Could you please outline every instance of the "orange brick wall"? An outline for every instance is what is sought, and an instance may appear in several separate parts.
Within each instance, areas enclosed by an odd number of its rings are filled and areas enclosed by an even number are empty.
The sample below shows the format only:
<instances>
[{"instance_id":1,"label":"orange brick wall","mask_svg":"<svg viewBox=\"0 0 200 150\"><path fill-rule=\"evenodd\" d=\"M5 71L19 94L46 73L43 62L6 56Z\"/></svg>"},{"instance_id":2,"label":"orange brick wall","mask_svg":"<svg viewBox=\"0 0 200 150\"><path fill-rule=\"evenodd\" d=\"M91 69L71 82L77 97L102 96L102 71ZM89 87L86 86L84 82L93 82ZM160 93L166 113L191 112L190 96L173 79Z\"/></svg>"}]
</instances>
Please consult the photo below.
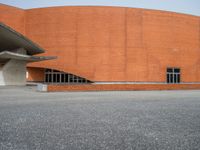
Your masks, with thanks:
<instances>
[{"instance_id":1,"label":"orange brick wall","mask_svg":"<svg viewBox=\"0 0 200 150\"><path fill-rule=\"evenodd\" d=\"M141 90L177 90L196 89L200 89L200 84L94 84L90 85L49 85L48 84L47 91L51 92L62 91L116 91L121 90L119 91L126 90L124 91Z\"/></svg>"},{"instance_id":2,"label":"orange brick wall","mask_svg":"<svg viewBox=\"0 0 200 150\"><path fill-rule=\"evenodd\" d=\"M181 82L200 82L200 17L163 11L130 8L116 7L72 7L66 6L64 7L56 7L29 9L24 11L16 9L17 12L25 12L25 35L47 50L43 55L54 56L58 56L59 59L47 61L29 64L28 67L39 67L50 68L75 74L79 76L84 77L92 81L130 81L153 82L165 82L166 78L166 67L181 67ZM18 23L15 25L11 23L13 18L12 13L8 13L4 20L12 27L19 30ZM0 11L8 8L6 7L0 7Z\"/></svg>"},{"instance_id":3,"label":"orange brick wall","mask_svg":"<svg viewBox=\"0 0 200 150\"><path fill-rule=\"evenodd\" d=\"M30 66L41 66L50 68L54 68L81 76L93 81L127 81L164 82L166 77L166 67L181 67L182 77L183 82L200 82L200 54L199 56L200 48L199 17L168 12L139 9L108 7L51 7L53 8L32 9L27 11L26 30L27 36L41 44L47 51L46 55L54 55L59 56L57 60L31 64Z\"/></svg>"},{"instance_id":4,"label":"orange brick wall","mask_svg":"<svg viewBox=\"0 0 200 150\"><path fill-rule=\"evenodd\" d=\"M2 22L7 25L14 29L15 30L25 35L25 11L22 9L21 9L14 7L9 6L2 4L0 4L0 22Z\"/></svg>"},{"instance_id":5,"label":"orange brick wall","mask_svg":"<svg viewBox=\"0 0 200 150\"><path fill-rule=\"evenodd\" d=\"M38 82L44 81L44 69L40 68L29 67L27 68L28 74L27 82L28 81L40 81Z\"/></svg>"}]
</instances>

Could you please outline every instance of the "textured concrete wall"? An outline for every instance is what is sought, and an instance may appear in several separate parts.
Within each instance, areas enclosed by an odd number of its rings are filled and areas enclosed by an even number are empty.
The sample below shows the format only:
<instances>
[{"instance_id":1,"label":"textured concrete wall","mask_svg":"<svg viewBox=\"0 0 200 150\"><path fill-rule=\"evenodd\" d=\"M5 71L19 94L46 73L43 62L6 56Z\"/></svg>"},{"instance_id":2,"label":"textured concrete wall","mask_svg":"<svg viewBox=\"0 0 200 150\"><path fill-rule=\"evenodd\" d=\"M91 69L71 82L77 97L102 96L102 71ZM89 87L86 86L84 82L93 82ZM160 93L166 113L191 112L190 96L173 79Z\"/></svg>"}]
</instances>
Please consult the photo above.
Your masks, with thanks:
<instances>
[{"instance_id":1,"label":"textured concrete wall","mask_svg":"<svg viewBox=\"0 0 200 150\"><path fill-rule=\"evenodd\" d=\"M3 66L4 65L0 65L0 85L5 85L4 81L3 70L2 72Z\"/></svg>"},{"instance_id":2,"label":"textured concrete wall","mask_svg":"<svg viewBox=\"0 0 200 150\"><path fill-rule=\"evenodd\" d=\"M131 81L154 82L166 82L166 67L181 67L181 82L200 82L200 18L195 16L180 14L169 12L130 8L108 7L51 7L49 8L44 8L25 10L25 35L46 49L46 55L58 56L57 60L47 61L29 64L29 67L40 67L51 68L75 74L93 81ZM6 18L11 21L13 17L9 16Z\"/></svg>"},{"instance_id":3,"label":"textured concrete wall","mask_svg":"<svg viewBox=\"0 0 200 150\"><path fill-rule=\"evenodd\" d=\"M15 60L11 59L12 60L9 60L6 64L1 66L0 69L0 85L25 85L26 83L26 62L24 61L19 60Z\"/></svg>"}]
</instances>

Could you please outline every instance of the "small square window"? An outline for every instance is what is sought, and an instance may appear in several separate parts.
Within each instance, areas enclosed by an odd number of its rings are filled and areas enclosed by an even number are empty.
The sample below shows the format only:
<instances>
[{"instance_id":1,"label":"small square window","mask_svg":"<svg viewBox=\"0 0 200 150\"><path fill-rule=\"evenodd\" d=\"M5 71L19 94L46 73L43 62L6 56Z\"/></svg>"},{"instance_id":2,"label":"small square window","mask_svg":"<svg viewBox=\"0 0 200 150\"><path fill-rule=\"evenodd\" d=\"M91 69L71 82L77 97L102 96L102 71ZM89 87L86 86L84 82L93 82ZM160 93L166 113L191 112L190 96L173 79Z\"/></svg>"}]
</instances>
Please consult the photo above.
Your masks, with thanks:
<instances>
[{"instance_id":1,"label":"small square window","mask_svg":"<svg viewBox=\"0 0 200 150\"><path fill-rule=\"evenodd\" d=\"M180 68L167 68L166 82L171 84L180 83Z\"/></svg>"}]
</instances>

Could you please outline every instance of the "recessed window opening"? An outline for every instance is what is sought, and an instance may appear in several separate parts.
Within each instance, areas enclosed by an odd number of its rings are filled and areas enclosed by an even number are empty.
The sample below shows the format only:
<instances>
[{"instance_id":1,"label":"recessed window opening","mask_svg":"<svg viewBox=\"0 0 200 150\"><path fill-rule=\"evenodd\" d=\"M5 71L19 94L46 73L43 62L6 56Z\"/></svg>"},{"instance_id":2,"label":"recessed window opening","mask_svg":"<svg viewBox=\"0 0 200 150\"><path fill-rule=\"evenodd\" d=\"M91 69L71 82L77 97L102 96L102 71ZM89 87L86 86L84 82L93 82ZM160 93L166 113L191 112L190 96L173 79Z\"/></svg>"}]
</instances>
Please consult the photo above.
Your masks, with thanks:
<instances>
[{"instance_id":1,"label":"recessed window opening","mask_svg":"<svg viewBox=\"0 0 200 150\"><path fill-rule=\"evenodd\" d=\"M180 83L180 68L167 68L167 83L172 84Z\"/></svg>"},{"instance_id":2,"label":"recessed window opening","mask_svg":"<svg viewBox=\"0 0 200 150\"><path fill-rule=\"evenodd\" d=\"M81 84L90 83L92 82L81 77L79 77L75 75L63 72L57 71L58 70L49 69L45 69L45 83L58 84Z\"/></svg>"}]
</instances>

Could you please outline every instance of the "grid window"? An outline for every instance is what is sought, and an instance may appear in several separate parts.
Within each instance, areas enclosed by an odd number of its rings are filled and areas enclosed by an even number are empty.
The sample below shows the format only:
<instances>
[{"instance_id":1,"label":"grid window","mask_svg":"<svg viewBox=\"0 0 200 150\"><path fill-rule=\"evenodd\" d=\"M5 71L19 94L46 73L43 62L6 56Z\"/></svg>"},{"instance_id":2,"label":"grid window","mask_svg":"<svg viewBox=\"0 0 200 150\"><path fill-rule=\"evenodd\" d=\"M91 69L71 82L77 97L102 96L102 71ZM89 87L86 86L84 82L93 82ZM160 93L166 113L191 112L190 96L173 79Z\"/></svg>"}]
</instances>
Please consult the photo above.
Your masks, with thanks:
<instances>
[{"instance_id":1,"label":"grid window","mask_svg":"<svg viewBox=\"0 0 200 150\"><path fill-rule=\"evenodd\" d=\"M90 83L92 82L85 79L72 74L64 73L66 72L61 72L57 70L50 69L46 69L45 72L45 83L58 84L77 84Z\"/></svg>"},{"instance_id":2,"label":"grid window","mask_svg":"<svg viewBox=\"0 0 200 150\"><path fill-rule=\"evenodd\" d=\"M180 68L167 68L167 73L166 77L167 79L167 83L173 84L180 83Z\"/></svg>"}]
</instances>

